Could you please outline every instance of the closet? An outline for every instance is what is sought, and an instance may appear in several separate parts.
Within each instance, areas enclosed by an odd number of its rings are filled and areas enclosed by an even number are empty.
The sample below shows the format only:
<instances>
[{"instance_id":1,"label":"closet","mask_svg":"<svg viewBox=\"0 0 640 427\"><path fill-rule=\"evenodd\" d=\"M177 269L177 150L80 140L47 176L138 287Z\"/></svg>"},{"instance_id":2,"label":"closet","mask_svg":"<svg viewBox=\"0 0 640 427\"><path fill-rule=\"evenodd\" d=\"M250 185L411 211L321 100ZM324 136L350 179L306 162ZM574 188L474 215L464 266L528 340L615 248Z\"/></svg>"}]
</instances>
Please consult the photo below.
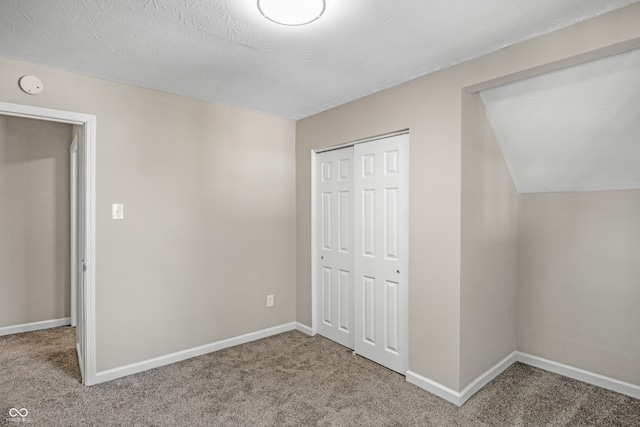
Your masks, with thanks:
<instances>
[{"instance_id":1,"label":"closet","mask_svg":"<svg viewBox=\"0 0 640 427\"><path fill-rule=\"evenodd\" d=\"M317 333L352 349L358 354L402 374L407 371L408 287L409 135L405 133L317 153L315 172L315 217L316 327Z\"/></svg>"}]
</instances>

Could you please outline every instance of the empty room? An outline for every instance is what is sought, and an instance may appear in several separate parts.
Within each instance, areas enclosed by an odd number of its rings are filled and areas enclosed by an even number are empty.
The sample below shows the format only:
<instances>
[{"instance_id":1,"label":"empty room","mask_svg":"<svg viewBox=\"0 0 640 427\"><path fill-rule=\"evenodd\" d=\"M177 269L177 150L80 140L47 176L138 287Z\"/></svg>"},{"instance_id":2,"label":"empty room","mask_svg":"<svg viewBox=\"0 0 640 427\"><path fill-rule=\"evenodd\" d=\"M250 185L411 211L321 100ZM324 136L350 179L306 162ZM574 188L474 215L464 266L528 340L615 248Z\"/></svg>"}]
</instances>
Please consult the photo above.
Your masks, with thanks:
<instances>
[{"instance_id":1,"label":"empty room","mask_svg":"<svg viewBox=\"0 0 640 427\"><path fill-rule=\"evenodd\" d=\"M329 0L59 0L5 0L0 11L0 424L65 425L551 425L640 426L640 71L640 2L636 0L339 1Z\"/></svg>"}]
</instances>

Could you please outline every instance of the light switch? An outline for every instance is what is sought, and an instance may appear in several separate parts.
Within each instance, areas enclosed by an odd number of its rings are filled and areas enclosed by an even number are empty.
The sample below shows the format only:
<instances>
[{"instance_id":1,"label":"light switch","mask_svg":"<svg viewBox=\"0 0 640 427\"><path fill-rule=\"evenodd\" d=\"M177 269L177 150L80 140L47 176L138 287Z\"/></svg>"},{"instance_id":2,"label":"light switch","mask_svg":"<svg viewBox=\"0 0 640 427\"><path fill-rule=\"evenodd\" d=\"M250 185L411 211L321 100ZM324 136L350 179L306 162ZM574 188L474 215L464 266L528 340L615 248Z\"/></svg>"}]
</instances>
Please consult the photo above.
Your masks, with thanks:
<instances>
[{"instance_id":1,"label":"light switch","mask_svg":"<svg viewBox=\"0 0 640 427\"><path fill-rule=\"evenodd\" d=\"M123 219L124 214L123 209L123 204L112 204L112 219Z\"/></svg>"}]
</instances>

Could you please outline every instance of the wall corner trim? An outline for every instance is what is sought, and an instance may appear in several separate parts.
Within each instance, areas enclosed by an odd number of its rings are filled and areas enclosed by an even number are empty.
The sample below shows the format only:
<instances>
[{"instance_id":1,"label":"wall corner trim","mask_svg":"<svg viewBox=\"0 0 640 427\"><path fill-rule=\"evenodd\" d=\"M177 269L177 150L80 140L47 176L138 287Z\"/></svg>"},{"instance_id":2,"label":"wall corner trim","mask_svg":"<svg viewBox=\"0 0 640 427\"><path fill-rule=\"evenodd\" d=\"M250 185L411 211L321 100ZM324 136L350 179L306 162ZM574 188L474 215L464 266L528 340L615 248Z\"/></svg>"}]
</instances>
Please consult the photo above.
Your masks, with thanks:
<instances>
[{"instance_id":1,"label":"wall corner trim","mask_svg":"<svg viewBox=\"0 0 640 427\"><path fill-rule=\"evenodd\" d=\"M580 381L610 390L638 399L640 399L640 386L629 383L577 368L525 353L520 352L516 352L516 357L517 361L522 363Z\"/></svg>"},{"instance_id":2,"label":"wall corner trim","mask_svg":"<svg viewBox=\"0 0 640 427\"><path fill-rule=\"evenodd\" d=\"M461 396L461 401L460 405L464 404L464 403L478 391L503 372L517 361L517 352L514 351L485 372L468 385L460 392Z\"/></svg>"},{"instance_id":3,"label":"wall corner trim","mask_svg":"<svg viewBox=\"0 0 640 427\"><path fill-rule=\"evenodd\" d=\"M310 336L315 336L316 332L310 327L299 322L295 322L295 329L298 331Z\"/></svg>"},{"instance_id":4,"label":"wall corner trim","mask_svg":"<svg viewBox=\"0 0 640 427\"><path fill-rule=\"evenodd\" d=\"M277 326L215 342L146 360L98 372L95 376L95 384L101 383L159 367L167 365L227 348L250 342L296 329L296 322L291 322Z\"/></svg>"},{"instance_id":5,"label":"wall corner trim","mask_svg":"<svg viewBox=\"0 0 640 427\"><path fill-rule=\"evenodd\" d=\"M461 393L453 390L445 386L409 370L406 374L406 381L421 388L458 406L462 406L461 399Z\"/></svg>"},{"instance_id":6,"label":"wall corner trim","mask_svg":"<svg viewBox=\"0 0 640 427\"><path fill-rule=\"evenodd\" d=\"M406 378L407 381L460 407L479 390L517 361L516 354L514 351L478 377L461 391L459 392L453 390L436 382L411 371L407 371Z\"/></svg>"},{"instance_id":7,"label":"wall corner trim","mask_svg":"<svg viewBox=\"0 0 640 427\"><path fill-rule=\"evenodd\" d=\"M71 317L56 319L49 320L29 323L17 325L10 326L0 327L0 336L40 330L53 328L58 327L71 325Z\"/></svg>"}]
</instances>

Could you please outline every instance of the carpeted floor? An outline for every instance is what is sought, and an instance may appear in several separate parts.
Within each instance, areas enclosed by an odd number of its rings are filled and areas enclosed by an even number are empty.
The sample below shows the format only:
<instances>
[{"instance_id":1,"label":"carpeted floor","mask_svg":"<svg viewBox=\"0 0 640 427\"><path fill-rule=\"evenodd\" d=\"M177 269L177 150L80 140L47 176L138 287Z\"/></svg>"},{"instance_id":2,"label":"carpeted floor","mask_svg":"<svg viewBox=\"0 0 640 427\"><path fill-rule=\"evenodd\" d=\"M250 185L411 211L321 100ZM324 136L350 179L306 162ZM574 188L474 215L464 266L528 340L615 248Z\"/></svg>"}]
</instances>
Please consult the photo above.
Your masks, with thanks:
<instances>
[{"instance_id":1,"label":"carpeted floor","mask_svg":"<svg viewBox=\"0 0 640 427\"><path fill-rule=\"evenodd\" d=\"M404 377L351 353L345 348L319 336L310 337L298 332L290 332L91 387L81 386L74 346L74 329L69 327L0 337L0 425L65 426L440 426L640 426L640 400L635 399L521 364L515 364L459 408L406 382ZM9 417L10 408L28 409L27 424Z\"/></svg>"}]
</instances>

